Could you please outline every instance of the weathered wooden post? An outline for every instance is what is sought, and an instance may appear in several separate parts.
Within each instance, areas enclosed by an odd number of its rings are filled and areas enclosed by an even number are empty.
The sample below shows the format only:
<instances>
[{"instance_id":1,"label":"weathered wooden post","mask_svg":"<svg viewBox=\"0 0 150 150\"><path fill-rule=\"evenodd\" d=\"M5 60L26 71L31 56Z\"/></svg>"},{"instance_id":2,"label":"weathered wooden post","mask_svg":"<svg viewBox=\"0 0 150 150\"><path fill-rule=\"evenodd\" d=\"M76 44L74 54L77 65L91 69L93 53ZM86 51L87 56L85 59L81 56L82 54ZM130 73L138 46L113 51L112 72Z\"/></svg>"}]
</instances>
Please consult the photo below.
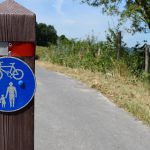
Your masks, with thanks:
<instances>
[{"instance_id":1,"label":"weathered wooden post","mask_svg":"<svg viewBox=\"0 0 150 150\"><path fill-rule=\"evenodd\" d=\"M146 44L145 44L144 48L145 54L145 72L148 73L149 73L149 52L150 46Z\"/></svg>"},{"instance_id":2,"label":"weathered wooden post","mask_svg":"<svg viewBox=\"0 0 150 150\"><path fill-rule=\"evenodd\" d=\"M119 31L117 35L117 60L119 60L121 56L121 42L122 44L121 37L121 31Z\"/></svg>"},{"instance_id":3,"label":"weathered wooden post","mask_svg":"<svg viewBox=\"0 0 150 150\"><path fill-rule=\"evenodd\" d=\"M34 72L35 66L35 28L36 18L35 14L30 11L12 0L7 0L0 4L0 56L6 56L6 58L0 58L0 150L34 150L34 101L33 94L29 92L35 88L33 85L31 90L28 90L29 86L29 82L32 86L32 81L34 78L30 76L30 73ZM29 68L24 62L30 66ZM30 72L30 68L33 70Z\"/></svg>"}]
</instances>

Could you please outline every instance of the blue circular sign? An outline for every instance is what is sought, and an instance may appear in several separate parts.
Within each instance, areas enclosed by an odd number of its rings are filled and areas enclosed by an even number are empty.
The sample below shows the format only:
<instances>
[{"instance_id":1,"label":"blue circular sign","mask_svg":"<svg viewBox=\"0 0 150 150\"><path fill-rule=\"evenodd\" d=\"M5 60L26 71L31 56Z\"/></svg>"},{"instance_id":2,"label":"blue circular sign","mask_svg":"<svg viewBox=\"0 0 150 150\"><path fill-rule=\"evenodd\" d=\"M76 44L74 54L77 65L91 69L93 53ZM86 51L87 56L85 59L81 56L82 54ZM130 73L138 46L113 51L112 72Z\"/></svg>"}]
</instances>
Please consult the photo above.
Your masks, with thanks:
<instances>
[{"instance_id":1,"label":"blue circular sign","mask_svg":"<svg viewBox=\"0 0 150 150\"><path fill-rule=\"evenodd\" d=\"M21 60L17 58L11 57L1 57L0 60L0 111L3 112L13 112L21 109L25 107L32 99L34 95L36 86L35 78L34 74L30 68L26 63Z\"/></svg>"}]
</instances>

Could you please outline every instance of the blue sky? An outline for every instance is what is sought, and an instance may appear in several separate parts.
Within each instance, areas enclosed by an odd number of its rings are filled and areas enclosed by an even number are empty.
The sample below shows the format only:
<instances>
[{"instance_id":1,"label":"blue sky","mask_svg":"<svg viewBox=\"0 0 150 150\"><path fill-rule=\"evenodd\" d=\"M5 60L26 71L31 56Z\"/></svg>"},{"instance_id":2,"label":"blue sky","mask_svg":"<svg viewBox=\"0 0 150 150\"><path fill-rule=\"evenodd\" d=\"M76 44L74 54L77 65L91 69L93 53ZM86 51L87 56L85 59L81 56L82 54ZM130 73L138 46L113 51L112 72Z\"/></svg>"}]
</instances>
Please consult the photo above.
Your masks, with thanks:
<instances>
[{"instance_id":1,"label":"blue sky","mask_svg":"<svg viewBox=\"0 0 150 150\"><path fill-rule=\"evenodd\" d=\"M93 33L100 40L105 40L105 35L106 35L105 31L107 30L109 26L114 27L118 20L114 17L109 17L105 15L102 14L100 8L93 8L85 4L81 4L79 0L15 0L26 7L37 14L37 22L45 22L43 23L54 25L57 31L58 35L64 34L69 38L73 38L84 39L89 35ZM133 36L129 34L127 34L124 30L123 35L123 39L128 45L129 46L134 46L138 40L139 42L147 39L150 44L150 34L136 34ZM4 0L0 0L0 2L2 1Z\"/></svg>"}]
</instances>

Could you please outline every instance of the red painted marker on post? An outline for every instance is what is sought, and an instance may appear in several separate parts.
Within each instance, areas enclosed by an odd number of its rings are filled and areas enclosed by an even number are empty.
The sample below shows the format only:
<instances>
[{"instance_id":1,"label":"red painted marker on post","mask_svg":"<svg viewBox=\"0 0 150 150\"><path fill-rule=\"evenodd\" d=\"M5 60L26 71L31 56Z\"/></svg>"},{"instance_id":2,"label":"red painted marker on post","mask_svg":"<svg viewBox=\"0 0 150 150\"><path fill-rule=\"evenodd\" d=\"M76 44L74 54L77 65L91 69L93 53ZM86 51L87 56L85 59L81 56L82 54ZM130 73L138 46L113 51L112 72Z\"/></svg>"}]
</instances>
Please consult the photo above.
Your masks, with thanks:
<instances>
[{"instance_id":1,"label":"red painted marker on post","mask_svg":"<svg viewBox=\"0 0 150 150\"><path fill-rule=\"evenodd\" d=\"M35 46L36 48L35 43L29 42L10 42L9 45L9 53L11 53L11 56L16 57L21 56L25 56L23 57L28 56L35 56Z\"/></svg>"}]
</instances>

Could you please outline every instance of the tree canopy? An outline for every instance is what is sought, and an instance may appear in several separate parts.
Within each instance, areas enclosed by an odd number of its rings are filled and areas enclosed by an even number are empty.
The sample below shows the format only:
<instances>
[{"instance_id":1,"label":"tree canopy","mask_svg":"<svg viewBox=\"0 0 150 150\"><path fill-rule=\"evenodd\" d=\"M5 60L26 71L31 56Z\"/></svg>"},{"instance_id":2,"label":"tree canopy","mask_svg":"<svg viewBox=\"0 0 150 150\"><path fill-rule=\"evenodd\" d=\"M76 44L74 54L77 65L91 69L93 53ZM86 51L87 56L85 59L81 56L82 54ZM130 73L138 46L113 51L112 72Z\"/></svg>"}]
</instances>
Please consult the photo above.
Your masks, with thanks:
<instances>
[{"instance_id":1,"label":"tree canopy","mask_svg":"<svg viewBox=\"0 0 150 150\"><path fill-rule=\"evenodd\" d=\"M80 0L84 3L88 3L86 4L96 7L101 6L104 13L106 13L109 15L118 15L120 18L120 26L125 20L126 22L129 18L131 21L131 26L129 31L137 32L135 31L142 32L146 32L150 30L150 0Z\"/></svg>"},{"instance_id":2,"label":"tree canopy","mask_svg":"<svg viewBox=\"0 0 150 150\"><path fill-rule=\"evenodd\" d=\"M53 26L51 25L47 25L43 23L36 23L36 35L37 45L44 46L48 46L48 44L56 44L57 42L57 32Z\"/></svg>"}]
</instances>

